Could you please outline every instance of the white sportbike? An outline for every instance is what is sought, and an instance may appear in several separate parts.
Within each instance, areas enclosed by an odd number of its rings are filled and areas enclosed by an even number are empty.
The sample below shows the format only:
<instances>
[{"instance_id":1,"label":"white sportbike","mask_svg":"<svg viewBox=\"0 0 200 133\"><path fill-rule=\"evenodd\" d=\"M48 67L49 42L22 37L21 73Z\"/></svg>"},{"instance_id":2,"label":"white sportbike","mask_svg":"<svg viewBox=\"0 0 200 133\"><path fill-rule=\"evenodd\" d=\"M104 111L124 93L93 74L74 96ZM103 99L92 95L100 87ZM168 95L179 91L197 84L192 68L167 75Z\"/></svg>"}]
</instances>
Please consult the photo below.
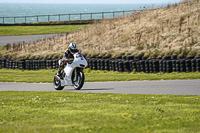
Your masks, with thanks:
<instances>
[{"instance_id":1,"label":"white sportbike","mask_svg":"<svg viewBox=\"0 0 200 133\"><path fill-rule=\"evenodd\" d=\"M55 75L54 78L54 88L57 90L61 90L66 86L75 86L73 87L77 90L80 90L82 87L84 83L85 78L84 74L84 70L87 66L88 64L86 60L81 53L75 53L73 56L75 57L69 61L62 71L61 70L60 76ZM61 64L61 60L59 60L59 65Z\"/></svg>"}]
</instances>

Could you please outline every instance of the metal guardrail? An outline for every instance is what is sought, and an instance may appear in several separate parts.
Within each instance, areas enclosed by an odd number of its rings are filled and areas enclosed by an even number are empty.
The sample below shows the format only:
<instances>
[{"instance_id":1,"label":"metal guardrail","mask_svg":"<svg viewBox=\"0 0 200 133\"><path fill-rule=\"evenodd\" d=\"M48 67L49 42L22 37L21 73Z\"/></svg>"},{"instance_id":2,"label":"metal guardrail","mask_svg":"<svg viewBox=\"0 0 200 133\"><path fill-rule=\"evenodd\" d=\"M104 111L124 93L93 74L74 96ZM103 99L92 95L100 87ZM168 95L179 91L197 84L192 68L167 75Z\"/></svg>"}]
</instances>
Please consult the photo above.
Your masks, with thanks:
<instances>
[{"instance_id":1,"label":"metal guardrail","mask_svg":"<svg viewBox=\"0 0 200 133\"><path fill-rule=\"evenodd\" d=\"M50 22L54 21L55 22L65 21L80 20L90 20L99 19L110 18L114 18L120 15L122 15L124 17L129 13L140 11L143 11L141 10L129 10L125 11L120 11L106 12L102 12L84 13L66 14L62 14L48 15L44 15L28 16L24 16L6 17L0 17L0 24L6 24L27 23Z\"/></svg>"}]
</instances>

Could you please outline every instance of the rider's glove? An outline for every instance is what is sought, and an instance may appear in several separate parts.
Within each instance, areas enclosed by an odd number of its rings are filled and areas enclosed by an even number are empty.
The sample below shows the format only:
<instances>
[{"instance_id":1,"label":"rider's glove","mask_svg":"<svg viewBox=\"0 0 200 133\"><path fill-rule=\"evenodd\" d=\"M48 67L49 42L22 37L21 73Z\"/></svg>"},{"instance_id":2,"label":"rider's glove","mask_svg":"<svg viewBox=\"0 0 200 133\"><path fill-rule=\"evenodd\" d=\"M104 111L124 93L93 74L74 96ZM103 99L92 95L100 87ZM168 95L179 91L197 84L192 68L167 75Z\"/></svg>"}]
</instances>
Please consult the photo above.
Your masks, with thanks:
<instances>
[{"instance_id":1,"label":"rider's glove","mask_svg":"<svg viewBox=\"0 0 200 133\"><path fill-rule=\"evenodd\" d=\"M62 59L63 62L66 62L67 60L66 56L65 58L64 56Z\"/></svg>"}]
</instances>

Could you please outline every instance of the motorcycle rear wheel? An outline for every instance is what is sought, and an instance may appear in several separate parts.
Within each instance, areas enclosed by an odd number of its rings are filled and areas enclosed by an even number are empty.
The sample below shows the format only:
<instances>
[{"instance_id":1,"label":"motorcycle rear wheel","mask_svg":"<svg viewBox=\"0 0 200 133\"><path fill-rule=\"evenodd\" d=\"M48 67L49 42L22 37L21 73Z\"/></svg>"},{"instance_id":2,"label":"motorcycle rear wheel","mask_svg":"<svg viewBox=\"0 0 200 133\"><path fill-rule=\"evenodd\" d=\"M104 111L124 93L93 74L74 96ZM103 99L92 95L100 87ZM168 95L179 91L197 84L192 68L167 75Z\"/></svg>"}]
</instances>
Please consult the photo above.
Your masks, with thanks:
<instances>
[{"instance_id":1,"label":"motorcycle rear wheel","mask_svg":"<svg viewBox=\"0 0 200 133\"><path fill-rule=\"evenodd\" d=\"M85 78L84 73L81 71L77 72L78 76L77 74L78 77L76 78L79 80L75 81L74 82L74 87L76 90L80 90L83 86Z\"/></svg>"},{"instance_id":2,"label":"motorcycle rear wheel","mask_svg":"<svg viewBox=\"0 0 200 133\"><path fill-rule=\"evenodd\" d=\"M61 86L61 82L59 78L55 75L54 78L54 80L53 85L54 83L54 88L57 90L63 90L64 86Z\"/></svg>"}]
</instances>

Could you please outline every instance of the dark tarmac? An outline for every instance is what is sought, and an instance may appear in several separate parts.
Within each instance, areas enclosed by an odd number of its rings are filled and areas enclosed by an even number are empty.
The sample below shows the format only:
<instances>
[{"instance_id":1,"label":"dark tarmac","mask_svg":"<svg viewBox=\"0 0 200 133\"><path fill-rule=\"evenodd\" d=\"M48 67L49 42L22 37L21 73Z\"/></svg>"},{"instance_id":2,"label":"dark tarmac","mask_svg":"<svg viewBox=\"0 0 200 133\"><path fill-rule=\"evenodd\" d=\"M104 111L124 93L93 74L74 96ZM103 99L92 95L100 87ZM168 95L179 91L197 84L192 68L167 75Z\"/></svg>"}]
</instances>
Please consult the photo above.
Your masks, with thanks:
<instances>
[{"instance_id":1,"label":"dark tarmac","mask_svg":"<svg viewBox=\"0 0 200 133\"><path fill-rule=\"evenodd\" d=\"M11 36L0 36L0 46L4 46L9 43L10 44L12 45L13 43L17 43L21 42L30 43L35 41L42 40L46 38L52 38L59 35L65 35L63 34L43 34L39 35L27 35Z\"/></svg>"},{"instance_id":2,"label":"dark tarmac","mask_svg":"<svg viewBox=\"0 0 200 133\"><path fill-rule=\"evenodd\" d=\"M160 81L132 81L112 82L86 82L81 90L76 90L72 87L74 86L69 86L65 87L62 91L66 91L84 93L109 93L130 94L150 94L171 95L200 95L200 80L162 80ZM53 87L53 83L0 83L0 91L56 91Z\"/></svg>"}]
</instances>

